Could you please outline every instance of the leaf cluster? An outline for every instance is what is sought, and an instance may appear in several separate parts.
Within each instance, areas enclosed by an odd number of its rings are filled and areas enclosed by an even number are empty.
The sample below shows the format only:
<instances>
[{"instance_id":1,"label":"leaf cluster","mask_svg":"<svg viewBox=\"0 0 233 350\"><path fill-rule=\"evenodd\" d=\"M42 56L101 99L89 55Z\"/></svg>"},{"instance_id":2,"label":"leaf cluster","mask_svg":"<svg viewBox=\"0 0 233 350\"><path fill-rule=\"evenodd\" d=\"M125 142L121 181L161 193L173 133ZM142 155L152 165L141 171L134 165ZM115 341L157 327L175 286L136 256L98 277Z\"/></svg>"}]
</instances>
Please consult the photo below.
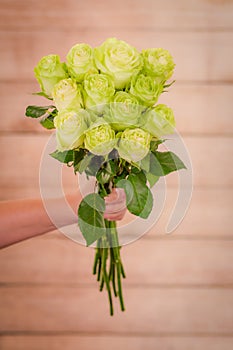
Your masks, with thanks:
<instances>
[{"instance_id":1,"label":"leaf cluster","mask_svg":"<svg viewBox=\"0 0 233 350\"><path fill-rule=\"evenodd\" d=\"M55 106L51 105L45 106L41 106L31 105L26 108L25 116L26 115L27 117L36 118L40 118L40 123L44 128L49 129L53 129L55 128L54 123L54 119L58 112Z\"/></svg>"}]
</instances>

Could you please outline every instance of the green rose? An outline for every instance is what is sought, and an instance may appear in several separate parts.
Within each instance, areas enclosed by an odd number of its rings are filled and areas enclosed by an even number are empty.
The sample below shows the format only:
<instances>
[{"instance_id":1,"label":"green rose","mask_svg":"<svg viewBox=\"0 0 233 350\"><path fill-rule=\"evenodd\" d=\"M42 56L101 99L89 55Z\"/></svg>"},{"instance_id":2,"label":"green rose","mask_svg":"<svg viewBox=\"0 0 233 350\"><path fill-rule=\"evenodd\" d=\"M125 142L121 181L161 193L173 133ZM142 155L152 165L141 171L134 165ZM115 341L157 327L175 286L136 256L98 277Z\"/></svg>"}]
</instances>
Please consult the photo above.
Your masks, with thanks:
<instances>
[{"instance_id":1,"label":"green rose","mask_svg":"<svg viewBox=\"0 0 233 350\"><path fill-rule=\"evenodd\" d=\"M86 73L97 73L98 71L94 65L93 52L93 51L92 47L87 44L83 43L81 43L73 46L68 53L66 57L68 70L71 76L78 82L82 82Z\"/></svg>"},{"instance_id":2,"label":"green rose","mask_svg":"<svg viewBox=\"0 0 233 350\"><path fill-rule=\"evenodd\" d=\"M94 49L94 57L97 68L102 72L112 76L114 80L115 88L118 89L123 89L130 81L133 74L137 73L141 70L143 63L142 57L136 49L125 42L114 38L109 38L100 46Z\"/></svg>"},{"instance_id":3,"label":"green rose","mask_svg":"<svg viewBox=\"0 0 233 350\"><path fill-rule=\"evenodd\" d=\"M88 112L83 109L79 109L76 111L64 111L59 113L54 119L54 124L56 128L56 132L57 148L59 151L63 151L73 149L81 146L83 142L84 138L84 133L87 128L86 121L87 116L88 118Z\"/></svg>"},{"instance_id":4,"label":"green rose","mask_svg":"<svg viewBox=\"0 0 233 350\"><path fill-rule=\"evenodd\" d=\"M126 129L122 132L121 137L119 143L118 150L120 157L130 162L137 162L144 158L148 153L150 148L150 144L152 137L149 133L139 128L134 128L136 129Z\"/></svg>"},{"instance_id":5,"label":"green rose","mask_svg":"<svg viewBox=\"0 0 233 350\"><path fill-rule=\"evenodd\" d=\"M113 130L111 129L110 124L98 122L100 123L93 124L90 129L88 129L85 133L85 138L84 142L85 148L89 150L91 152L96 155L107 155L114 148L115 144L115 134Z\"/></svg>"},{"instance_id":6,"label":"green rose","mask_svg":"<svg viewBox=\"0 0 233 350\"><path fill-rule=\"evenodd\" d=\"M167 134L171 134L174 130L175 124L175 120L174 115L172 109L167 106L163 104L160 104L155 107L149 110L141 117L142 123L142 128L147 131L149 132L155 137L159 139L162 136Z\"/></svg>"},{"instance_id":7,"label":"green rose","mask_svg":"<svg viewBox=\"0 0 233 350\"><path fill-rule=\"evenodd\" d=\"M167 50L160 48L152 48L150 49L142 50L142 54L144 61L144 70L146 74L151 75L155 77L160 81L163 83L171 77L174 71L175 64L171 55Z\"/></svg>"},{"instance_id":8,"label":"green rose","mask_svg":"<svg viewBox=\"0 0 233 350\"><path fill-rule=\"evenodd\" d=\"M142 104L146 106L153 106L157 101L160 94L162 93L163 89L163 85L157 82L153 77L144 75L145 74L138 74L140 75L135 75L132 79L130 89L130 93L136 97L139 101Z\"/></svg>"},{"instance_id":9,"label":"green rose","mask_svg":"<svg viewBox=\"0 0 233 350\"><path fill-rule=\"evenodd\" d=\"M52 93L52 95L56 108L60 111L67 109L73 109L75 110L82 107L82 100L81 91L80 87L76 84L77 83L70 78L68 79L64 79L62 80L54 86Z\"/></svg>"},{"instance_id":10,"label":"green rose","mask_svg":"<svg viewBox=\"0 0 233 350\"><path fill-rule=\"evenodd\" d=\"M122 91L118 91L115 95L112 102L110 104L110 109L109 113L104 116L104 119L109 123L110 123L113 128L118 131L123 130L126 128L134 127L135 128L138 124L138 120L140 115L142 111L142 107L139 104L138 100L133 96L129 93Z\"/></svg>"},{"instance_id":11,"label":"green rose","mask_svg":"<svg viewBox=\"0 0 233 350\"><path fill-rule=\"evenodd\" d=\"M42 57L42 58L34 69L35 76L39 83L42 91L43 92L49 97L51 97L52 90L55 84L57 84L59 81L68 77L68 75L65 64L60 62L60 59L58 55L49 55Z\"/></svg>"},{"instance_id":12,"label":"green rose","mask_svg":"<svg viewBox=\"0 0 233 350\"><path fill-rule=\"evenodd\" d=\"M91 108L99 113L102 113L104 108L105 104L110 102L115 92L114 85L114 83L111 77L104 74L90 74L85 77L84 84L84 92L83 90L85 106L87 108Z\"/></svg>"}]
</instances>

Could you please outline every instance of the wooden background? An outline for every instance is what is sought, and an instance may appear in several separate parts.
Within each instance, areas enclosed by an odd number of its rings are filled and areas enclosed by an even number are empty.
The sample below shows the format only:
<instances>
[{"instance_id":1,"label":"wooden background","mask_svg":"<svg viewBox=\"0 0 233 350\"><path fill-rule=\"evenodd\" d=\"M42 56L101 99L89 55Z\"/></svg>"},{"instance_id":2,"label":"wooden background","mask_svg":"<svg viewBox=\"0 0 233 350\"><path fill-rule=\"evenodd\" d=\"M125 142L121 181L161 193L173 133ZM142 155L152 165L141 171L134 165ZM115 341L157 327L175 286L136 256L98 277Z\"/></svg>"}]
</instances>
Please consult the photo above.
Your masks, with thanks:
<instances>
[{"instance_id":1,"label":"wooden background","mask_svg":"<svg viewBox=\"0 0 233 350\"><path fill-rule=\"evenodd\" d=\"M175 175L170 175L168 195L164 212L157 225L142 239L122 249L127 276L124 286L127 311L123 314L118 309L113 319L108 316L107 297L98 293L96 281L91 275L93 251L74 243L58 232L30 240L0 251L0 348L5 350L64 349L98 349L195 350L229 350L233 348L233 235L231 222L233 202L232 142L233 72L233 0L121 0L115 1L99 0L0 0L0 90L1 94L0 147L1 156L0 193L2 200L39 196L38 174L41 155L49 136L35 121L24 119L24 110L28 104L45 102L38 97L31 97L30 92L39 90L33 75L33 68L42 56L51 53L58 53L63 59L69 48L77 42L86 42L92 45L98 45L108 37L114 36L127 41L139 49L150 47L164 47L171 51L177 64L175 76L177 82L162 100L175 109L178 128L184 138L192 159L194 174L194 192L189 210L183 222L171 236L165 235L165 225L174 203L176 192ZM73 175L66 175L65 187L69 190L73 185Z\"/></svg>"}]
</instances>

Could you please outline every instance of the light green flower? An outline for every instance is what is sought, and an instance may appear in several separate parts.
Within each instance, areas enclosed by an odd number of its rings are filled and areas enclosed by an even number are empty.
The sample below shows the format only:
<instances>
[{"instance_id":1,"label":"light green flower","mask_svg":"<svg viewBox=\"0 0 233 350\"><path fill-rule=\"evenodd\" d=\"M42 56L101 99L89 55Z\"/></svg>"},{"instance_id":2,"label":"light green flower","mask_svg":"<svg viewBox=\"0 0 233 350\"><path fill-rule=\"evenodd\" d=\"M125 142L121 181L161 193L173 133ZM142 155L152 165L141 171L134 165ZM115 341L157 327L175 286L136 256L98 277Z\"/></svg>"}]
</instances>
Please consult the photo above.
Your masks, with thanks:
<instances>
[{"instance_id":1,"label":"light green flower","mask_svg":"<svg viewBox=\"0 0 233 350\"><path fill-rule=\"evenodd\" d=\"M86 73L97 73L98 71L95 66L94 64L93 55L93 48L87 44L83 43L81 43L73 46L68 53L66 57L68 70L71 76L78 82L82 82Z\"/></svg>"},{"instance_id":2,"label":"light green flower","mask_svg":"<svg viewBox=\"0 0 233 350\"><path fill-rule=\"evenodd\" d=\"M85 77L84 84L84 92L83 90L85 107L87 108L91 108L97 112L102 114L105 104L110 102L115 92L114 85L114 83L111 77L107 75L103 74L90 74Z\"/></svg>"},{"instance_id":3,"label":"light green flower","mask_svg":"<svg viewBox=\"0 0 233 350\"><path fill-rule=\"evenodd\" d=\"M92 125L85 133L85 141L84 139L85 148L89 150L91 152L96 155L107 155L115 146L116 141L115 138L115 134L113 130L111 129L110 125L106 123L99 122L97 123Z\"/></svg>"},{"instance_id":4,"label":"light green flower","mask_svg":"<svg viewBox=\"0 0 233 350\"><path fill-rule=\"evenodd\" d=\"M144 75L145 74L138 74L133 77L131 83L130 89L130 93L136 97L139 101L142 104L146 106L153 106L157 101L160 94L162 93L163 89L163 85L157 82L153 77Z\"/></svg>"},{"instance_id":5,"label":"light green flower","mask_svg":"<svg viewBox=\"0 0 233 350\"><path fill-rule=\"evenodd\" d=\"M81 89L77 84L77 83L70 78L68 79L64 79L62 80L54 86L52 93L52 95L56 108L60 111L67 109L73 109L75 110L82 107L83 101L82 103Z\"/></svg>"},{"instance_id":6,"label":"light green flower","mask_svg":"<svg viewBox=\"0 0 233 350\"><path fill-rule=\"evenodd\" d=\"M160 104L155 107L149 110L141 117L142 124L142 128L147 131L149 132L155 137L159 139L161 136L173 133L175 125L175 120L174 115L172 109L167 106L164 104Z\"/></svg>"},{"instance_id":7,"label":"light green flower","mask_svg":"<svg viewBox=\"0 0 233 350\"><path fill-rule=\"evenodd\" d=\"M152 137L149 133L139 128L134 128L136 129L126 129L122 132L121 137L119 142L118 151L121 158L123 158L129 162L137 162L144 158L148 153L150 148L150 144Z\"/></svg>"},{"instance_id":8,"label":"light green flower","mask_svg":"<svg viewBox=\"0 0 233 350\"><path fill-rule=\"evenodd\" d=\"M114 38L109 38L99 47L95 48L94 53L95 62L98 69L103 73L109 74L113 77L116 90L117 89L123 89L130 81L133 74L137 73L141 70L143 63L142 57L136 49L125 42Z\"/></svg>"},{"instance_id":9,"label":"light green flower","mask_svg":"<svg viewBox=\"0 0 233 350\"><path fill-rule=\"evenodd\" d=\"M65 64L60 62L60 59L58 55L49 55L42 57L42 58L34 69L35 76L39 83L42 91L43 92L49 97L51 97L52 90L55 84L57 84L59 81L68 77L67 69Z\"/></svg>"},{"instance_id":10,"label":"light green flower","mask_svg":"<svg viewBox=\"0 0 233 350\"><path fill-rule=\"evenodd\" d=\"M70 150L79 147L83 144L84 137L84 133L87 128L86 121L87 116L88 118L88 112L83 109L79 109L76 111L63 111L59 113L54 119L54 124L56 128L56 132L57 148L60 151Z\"/></svg>"},{"instance_id":11,"label":"light green flower","mask_svg":"<svg viewBox=\"0 0 233 350\"><path fill-rule=\"evenodd\" d=\"M171 55L167 50L160 48L149 48L151 49L142 50L142 54L144 61L144 70L146 74L151 75L155 77L160 81L163 83L171 77L174 71L175 64Z\"/></svg>"},{"instance_id":12,"label":"light green flower","mask_svg":"<svg viewBox=\"0 0 233 350\"><path fill-rule=\"evenodd\" d=\"M134 96L129 93L122 91L118 91L115 95L112 102L110 104L110 111L103 117L107 122L111 124L112 128L119 131L127 128L134 127L138 126L138 120L143 108L144 107L140 106L138 100Z\"/></svg>"}]
</instances>

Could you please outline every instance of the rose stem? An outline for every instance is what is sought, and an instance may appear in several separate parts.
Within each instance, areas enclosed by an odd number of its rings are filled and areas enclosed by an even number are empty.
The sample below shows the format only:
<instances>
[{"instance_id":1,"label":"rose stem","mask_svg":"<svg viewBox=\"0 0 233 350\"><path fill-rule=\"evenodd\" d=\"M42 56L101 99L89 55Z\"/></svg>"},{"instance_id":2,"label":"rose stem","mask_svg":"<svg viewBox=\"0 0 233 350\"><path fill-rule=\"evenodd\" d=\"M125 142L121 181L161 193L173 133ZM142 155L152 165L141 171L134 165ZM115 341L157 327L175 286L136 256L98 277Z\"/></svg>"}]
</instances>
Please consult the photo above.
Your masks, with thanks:
<instances>
[{"instance_id":1,"label":"rose stem","mask_svg":"<svg viewBox=\"0 0 233 350\"><path fill-rule=\"evenodd\" d=\"M118 291L120 302L122 312L123 311L125 310L123 298L122 292L121 279L121 265L120 267L119 263L117 263L117 270L118 286Z\"/></svg>"},{"instance_id":2,"label":"rose stem","mask_svg":"<svg viewBox=\"0 0 233 350\"><path fill-rule=\"evenodd\" d=\"M109 280L109 278L106 267L106 264L108 256L108 250L106 237L104 237L103 239L102 237L103 249L103 262L102 267L103 265L102 276L102 283L101 281L100 291L101 289L102 291L104 282L105 282L107 291L108 293L110 309L110 315L113 315L113 308L111 290ZM107 227L108 229L108 223L106 223ZM101 288L102 286L102 290Z\"/></svg>"},{"instance_id":3,"label":"rose stem","mask_svg":"<svg viewBox=\"0 0 233 350\"><path fill-rule=\"evenodd\" d=\"M109 245L110 261L109 275L108 276L110 281L112 281L112 284L114 295L116 298L117 296L116 284L115 279L115 271L116 265L115 267L115 262L112 245L111 225L111 223L107 220L105 220L105 224L107 228L107 237Z\"/></svg>"},{"instance_id":4,"label":"rose stem","mask_svg":"<svg viewBox=\"0 0 233 350\"><path fill-rule=\"evenodd\" d=\"M96 248L95 258L93 268L93 275L96 275L97 266L99 262L100 257L99 254L99 250L100 249Z\"/></svg>"},{"instance_id":5,"label":"rose stem","mask_svg":"<svg viewBox=\"0 0 233 350\"><path fill-rule=\"evenodd\" d=\"M114 247L113 250L115 254L115 261L117 269L117 273L118 289L118 294L122 311L124 311L125 310L123 298L121 282L121 276L122 270L121 268L122 264L120 258L120 251L117 233L116 226L116 222L112 221L110 224L110 228L111 226L113 230L113 236L114 238L113 243Z\"/></svg>"},{"instance_id":6,"label":"rose stem","mask_svg":"<svg viewBox=\"0 0 233 350\"><path fill-rule=\"evenodd\" d=\"M103 247L99 249L102 249L101 264L101 272L100 270L101 275L101 279L100 288L99 286L100 291L102 291L104 286L105 279L104 272L104 266L106 257L105 252L104 244L105 244L103 236L101 239L100 237L100 245L101 243Z\"/></svg>"},{"instance_id":7,"label":"rose stem","mask_svg":"<svg viewBox=\"0 0 233 350\"><path fill-rule=\"evenodd\" d=\"M127 278L126 277L123 265L120 258L120 251L121 247L119 246L119 242L118 238L117 229L116 232L116 243L119 248L119 259L121 266L121 273L123 278ZM115 227L116 229L116 224L115 223Z\"/></svg>"},{"instance_id":8,"label":"rose stem","mask_svg":"<svg viewBox=\"0 0 233 350\"><path fill-rule=\"evenodd\" d=\"M127 278L126 277L124 269L122 262L121 263L121 273L123 278Z\"/></svg>"},{"instance_id":9,"label":"rose stem","mask_svg":"<svg viewBox=\"0 0 233 350\"><path fill-rule=\"evenodd\" d=\"M112 246L110 249L111 262L110 263L110 271L109 275L112 282L113 289L114 293L114 296L117 297L117 293L115 279L115 268L116 268L114 260L114 256Z\"/></svg>"},{"instance_id":10,"label":"rose stem","mask_svg":"<svg viewBox=\"0 0 233 350\"><path fill-rule=\"evenodd\" d=\"M98 268L97 281L100 281L101 273L102 258L102 251L100 247L98 248L99 252L99 264Z\"/></svg>"},{"instance_id":11,"label":"rose stem","mask_svg":"<svg viewBox=\"0 0 233 350\"><path fill-rule=\"evenodd\" d=\"M115 265L114 254L112 244L111 226L112 225L108 223L109 228L108 237L109 243L110 249L109 247L110 255L110 265L109 278L111 282L112 280L112 285L115 298L116 296L117 298L117 293L115 281L115 270L116 266Z\"/></svg>"}]
</instances>

